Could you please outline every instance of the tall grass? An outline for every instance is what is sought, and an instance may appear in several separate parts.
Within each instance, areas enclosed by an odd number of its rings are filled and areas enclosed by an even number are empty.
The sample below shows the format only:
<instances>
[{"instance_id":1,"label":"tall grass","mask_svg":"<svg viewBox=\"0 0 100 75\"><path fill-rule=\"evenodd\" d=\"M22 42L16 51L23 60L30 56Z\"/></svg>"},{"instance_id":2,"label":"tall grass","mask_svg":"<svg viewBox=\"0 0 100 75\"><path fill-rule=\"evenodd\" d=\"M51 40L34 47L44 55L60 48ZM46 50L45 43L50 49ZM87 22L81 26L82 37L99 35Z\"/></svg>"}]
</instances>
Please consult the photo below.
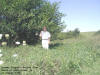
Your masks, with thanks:
<instances>
[{"instance_id":1,"label":"tall grass","mask_svg":"<svg viewBox=\"0 0 100 75\"><path fill-rule=\"evenodd\" d=\"M4 61L4 64L0 65L0 67L12 67L10 66L19 67L31 67L32 71L21 71L20 74L15 74L13 71L13 75L100 75L100 42L100 36L93 36L93 34L89 33L84 33L80 34L83 35L84 37L85 38L74 38L62 40L56 40L51 42L51 46L49 50L44 50L46 49L41 48L41 45L34 46L21 46L13 48L9 47L0 47L1 50L2 48L3 57L0 58L0 59ZM14 54L15 54L15 53L19 55L16 57L11 56ZM0 75L2 75L2 74L4 72L0 70ZM4 75L8 75L6 72ZM86 35L88 36L86 37L85 37Z\"/></svg>"}]
</instances>

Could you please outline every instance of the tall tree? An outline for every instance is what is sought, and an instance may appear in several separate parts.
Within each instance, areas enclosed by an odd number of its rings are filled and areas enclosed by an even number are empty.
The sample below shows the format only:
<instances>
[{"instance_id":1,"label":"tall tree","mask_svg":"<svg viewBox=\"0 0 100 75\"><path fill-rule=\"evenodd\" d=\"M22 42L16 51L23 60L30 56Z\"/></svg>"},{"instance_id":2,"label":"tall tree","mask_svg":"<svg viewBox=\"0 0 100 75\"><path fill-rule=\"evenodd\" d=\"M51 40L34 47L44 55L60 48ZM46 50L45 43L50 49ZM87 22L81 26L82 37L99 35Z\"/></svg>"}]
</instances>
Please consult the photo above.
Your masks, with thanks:
<instances>
[{"instance_id":1,"label":"tall tree","mask_svg":"<svg viewBox=\"0 0 100 75\"><path fill-rule=\"evenodd\" d=\"M30 44L35 43L37 38L37 40L39 39L37 35L34 34L39 33L43 26L47 26L48 30L52 33L51 34L53 33L53 37L51 38L54 38L56 34L56 33L60 32L63 28L63 22L62 24L61 19L63 15L63 14L59 12L58 8L58 3L55 3L51 4L50 2L43 0L0 0L0 16L3 16L3 19L1 23L0 24L0 33L8 33L12 35L13 34L12 38L11 36L13 42L17 40L21 40L19 41L25 40Z\"/></svg>"}]
</instances>

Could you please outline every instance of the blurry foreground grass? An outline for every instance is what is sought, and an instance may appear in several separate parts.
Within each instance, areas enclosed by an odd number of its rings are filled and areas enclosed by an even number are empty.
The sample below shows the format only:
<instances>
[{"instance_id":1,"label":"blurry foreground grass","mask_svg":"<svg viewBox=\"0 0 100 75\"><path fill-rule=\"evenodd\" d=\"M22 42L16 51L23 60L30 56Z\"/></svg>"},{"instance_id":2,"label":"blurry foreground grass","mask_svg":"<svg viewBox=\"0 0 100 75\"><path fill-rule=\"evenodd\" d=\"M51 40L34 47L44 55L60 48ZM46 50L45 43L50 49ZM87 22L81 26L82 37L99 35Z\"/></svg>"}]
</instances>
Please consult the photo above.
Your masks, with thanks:
<instances>
[{"instance_id":1,"label":"blurry foreground grass","mask_svg":"<svg viewBox=\"0 0 100 75\"><path fill-rule=\"evenodd\" d=\"M56 40L51 43L51 46L49 50L45 50L41 48L41 45L31 46L21 46L14 48L4 47L0 47L0 48L2 51L3 56L1 58L0 56L0 60L4 61L4 64L0 65L0 75L100 75L100 36L93 36L93 33L81 33L82 37L77 38L73 38L64 40ZM17 54L17 56L15 57L12 56L15 54ZM13 68L16 67L18 68ZM7 68L4 68L5 67ZM18 71L19 70L21 71Z\"/></svg>"}]
</instances>

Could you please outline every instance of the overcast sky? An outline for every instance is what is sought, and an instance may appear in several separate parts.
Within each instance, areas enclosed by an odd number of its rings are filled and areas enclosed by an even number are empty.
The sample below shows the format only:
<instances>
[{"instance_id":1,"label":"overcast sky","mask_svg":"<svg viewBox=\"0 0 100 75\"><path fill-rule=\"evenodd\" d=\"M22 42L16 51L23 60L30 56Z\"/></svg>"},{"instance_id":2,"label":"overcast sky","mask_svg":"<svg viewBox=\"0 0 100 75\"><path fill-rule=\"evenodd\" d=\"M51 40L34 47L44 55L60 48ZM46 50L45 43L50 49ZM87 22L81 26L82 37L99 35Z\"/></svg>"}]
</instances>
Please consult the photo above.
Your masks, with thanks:
<instances>
[{"instance_id":1,"label":"overcast sky","mask_svg":"<svg viewBox=\"0 0 100 75\"><path fill-rule=\"evenodd\" d=\"M59 11L65 14L66 16L61 20L64 20L66 25L67 25L66 29L63 31L72 30L76 28L80 28L79 29L81 32L94 31L100 30L100 0L49 0L51 3L56 2L61 2L60 6L59 4L60 8Z\"/></svg>"}]
</instances>

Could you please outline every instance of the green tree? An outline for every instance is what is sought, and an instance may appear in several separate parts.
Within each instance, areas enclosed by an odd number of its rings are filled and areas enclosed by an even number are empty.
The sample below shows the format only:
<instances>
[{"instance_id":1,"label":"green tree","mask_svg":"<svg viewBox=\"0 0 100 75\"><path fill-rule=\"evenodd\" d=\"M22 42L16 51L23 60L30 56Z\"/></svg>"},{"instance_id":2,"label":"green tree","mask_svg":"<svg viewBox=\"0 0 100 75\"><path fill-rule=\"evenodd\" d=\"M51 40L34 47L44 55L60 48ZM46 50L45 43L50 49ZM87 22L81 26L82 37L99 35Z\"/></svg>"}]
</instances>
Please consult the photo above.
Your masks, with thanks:
<instances>
[{"instance_id":1,"label":"green tree","mask_svg":"<svg viewBox=\"0 0 100 75\"><path fill-rule=\"evenodd\" d=\"M73 36L75 37L79 36L80 32L78 28L76 28L73 32Z\"/></svg>"},{"instance_id":2,"label":"green tree","mask_svg":"<svg viewBox=\"0 0 100 75\"><path fill-rule=\"evenodd\" d=\"M39 39L38 37L40 36L35 35L35 34L40 32L43 26L47 26L47 28L51 33L51 34L53 33L52 39L53 38L57 35L56 34L60 32L63 28L64 27L62 21L61 23L61 19L63 15L63 14L59 12L59 10L58 3L55 3L51 4L50 2L43 0L0 0L0 16L4 16L1 18L3 19L0 24L0 33L4 33L2 34L8 33L10 34L12 43L16 41L17 40L21 41L26 39L27 43L31 44L36 43Z\"/></svg>"}]
</instances>

